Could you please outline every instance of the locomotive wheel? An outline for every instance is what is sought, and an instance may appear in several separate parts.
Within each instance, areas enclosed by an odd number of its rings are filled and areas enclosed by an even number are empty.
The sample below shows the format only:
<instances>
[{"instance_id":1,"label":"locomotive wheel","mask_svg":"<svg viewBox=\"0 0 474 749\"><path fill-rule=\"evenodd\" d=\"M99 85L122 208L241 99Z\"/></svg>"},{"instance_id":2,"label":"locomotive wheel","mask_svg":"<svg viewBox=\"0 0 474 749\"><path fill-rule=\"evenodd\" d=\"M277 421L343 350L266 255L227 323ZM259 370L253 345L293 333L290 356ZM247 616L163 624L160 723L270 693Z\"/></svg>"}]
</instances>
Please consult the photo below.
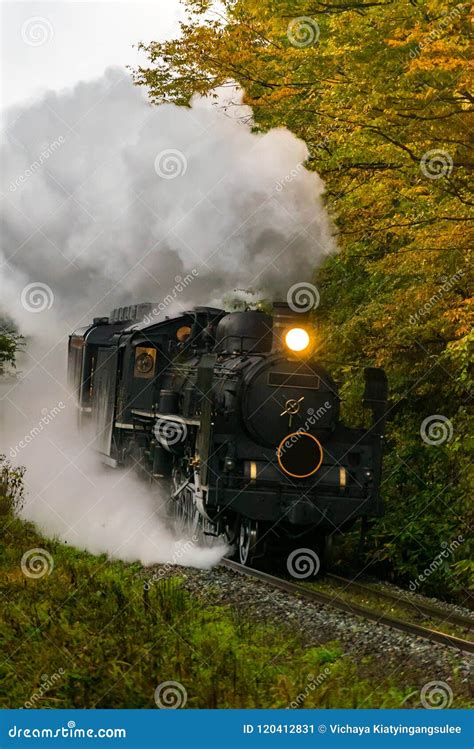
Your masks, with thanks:
<instances>
[{"instance_id":1,"label":"locomotive wheel","mask_svg":"<svg viewBox=\"0 0 474 749\"><path fill-rule=\"evenodd\" d=\"M242 565L251 565L257 555L258 529L258 522L249 518L242 517L240 523L240 528L238 540L238 554L239 560Z\"/></svg>"},{"instance_id":2,"label":"locomotive wheel","mask_svg":"<svg viewBox=\"0 0 474 749\"><path fill-rule=\"evenodd\" d=\"M229 546L235 548L238 542L238 538L240 530L240 525L238 516L235 516L233 519L225 524L224 531L222 538L223 542Z\"/></svg>"},{"instance_id":3,"label":"locomotive wheel","mask_svg":"<svg viewBox=\"0 0 474 749\"><path fill-rule=\"evenodd\" d=\"M186 532L188 527L187 506L186 497L180 497L175 503L173 507L173 513L176 526L180 532Z\"/></svg>"}]
</instances>

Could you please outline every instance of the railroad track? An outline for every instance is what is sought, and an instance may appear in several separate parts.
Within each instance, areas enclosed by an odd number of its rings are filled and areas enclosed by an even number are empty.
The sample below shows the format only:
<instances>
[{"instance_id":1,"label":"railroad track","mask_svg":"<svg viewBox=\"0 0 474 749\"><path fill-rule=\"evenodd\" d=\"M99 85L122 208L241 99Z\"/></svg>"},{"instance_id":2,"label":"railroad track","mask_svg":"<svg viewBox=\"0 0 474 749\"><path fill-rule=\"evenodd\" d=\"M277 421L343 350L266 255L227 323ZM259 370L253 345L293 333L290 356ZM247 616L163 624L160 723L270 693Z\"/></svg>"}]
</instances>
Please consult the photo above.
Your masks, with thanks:
<instances>
[{"instance_id":1,"label":"railroad track","mask_svg":"<svg viewBox=\"0 0 474 749\"><path fill-rule=\"evenodd\" d=\"M467 653L474 653L474 642L457 637L447 633L425 627L411 622L396 618L355 603L342 600L329 594L304 587L298 584L240 564L228 559L223 559L221 564L238 573L249 577L253 577L275 588L298 596L309 601L324 605L328 605L337 610L388 626L405 633L411 634L427 640L445 645Z\"/></svg>"},{"instance_id":2,"label":"railroad track","mask_svg":"<svg viewBox=\"0 0 474 749\"><path fill-rule=\"evenodd\" d=\"M398 594L372 587L369 585L327 572L324 578L344 588L344 590L354 590L363 594L373 597L381 598L404 608L410 608L416 613L425 615L433 619L438 619L442 618L447 623L464 628L470 629L474 628L474 619L443 608L442 607L411 599L403 594Z\"/></svg>"}]
</instances>

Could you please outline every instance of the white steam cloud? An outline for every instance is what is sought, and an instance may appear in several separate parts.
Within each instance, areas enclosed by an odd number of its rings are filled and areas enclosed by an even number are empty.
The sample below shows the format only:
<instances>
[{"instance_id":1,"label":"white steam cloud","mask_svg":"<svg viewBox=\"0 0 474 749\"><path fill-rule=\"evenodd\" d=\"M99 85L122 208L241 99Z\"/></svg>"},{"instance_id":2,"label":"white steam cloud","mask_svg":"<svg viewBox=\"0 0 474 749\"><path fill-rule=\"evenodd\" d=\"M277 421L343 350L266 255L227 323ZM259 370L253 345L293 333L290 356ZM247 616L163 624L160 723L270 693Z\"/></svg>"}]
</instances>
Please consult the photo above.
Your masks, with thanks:
<instances>
[{"instance_id":1,"label":"white steam cloud","mask_svg":"<svg viewBox=\"0 0 474 749\"><path fill-rule=\"evenodd\" d=\"M45 534L94 553L106 553L110 558L128 561L139 561L144 564L163 563L201 567L208 567L218 562L227 550L222 543L206 549L198 535L177 533L166 516L166 492L156 484L152 486L141 479L131 469L116 470L103 467L90 447L91 435L77 430L75 401L62 382L64 351L45 351L45 342L30 342L27 354L20 356L22 372L17 380L0 380L0 452L4 452L13 465L24 465L27 469L25 476L26 499L21 515L36 524Z\"/></svg>"},{"instance_id":2,"label":"white steam cloud","mask_svg":"<svg viewBox=\"0 0 474 749\"><path fill-rule=\"evenodd\" d=\"M252 134L250 127L226 116L208 100L196 99L190 109L169 105L154 107L148 104L143 90L132 85L125 73L112 68L98 81L78 84L71 92L49 93L36 104L8 112L0 160L2 201L0 219L2 246L9 282L4 293L9 311L28 328L41 329L45 319L26 314L17 291L29 283L46 283L52 290L57 316L71 324L109 311L114 305L165 300L182 278L195 269L198 275L175 299L180 307L217 300L234 288L253 287L284 298L291 283L307 279L322 256L333 250L331 227L321 201L324 185L315 173L302 168L308 152L305 144L283 128L262 135Z\"/></svg>"},{"instance_id":3,"label":"white steam cloud","mask_svg":"<svg viewBox=\"0 0 474 749\"><path fill-rule=\"evenodd\" d=\"M37 103L7 111L0 149L0 186L1 282L0 316L12 319L29 341L29 351L19 380L0 386L4 429L0 446L8 455L60 400L68 406L17 453L14 461L27 465L29 497L24 512L44 529L76 545L122 558L207 565L217 560L222 550L177 553L176 541L156 515L153 494L130 475L104 473L73 435L74 404L64 384L67 333L95 316L107 314L116 305L155 301L162 315L186 309L195 304L216 304L236 288L253 288L268 296L284 298L292 283L307 280L318 261L334 250L332 227L322 204L323 182L302 166L309 154L304 143L282 128L263 135L252 133L249 125L227 115L209 100L195 99L189 109L172 105L152 107L123 71L111 68L99 80L79 84L71 91L47 94ZM249 116L249 109L238 107L239 114Z\"/></svg>"}]
</instances>

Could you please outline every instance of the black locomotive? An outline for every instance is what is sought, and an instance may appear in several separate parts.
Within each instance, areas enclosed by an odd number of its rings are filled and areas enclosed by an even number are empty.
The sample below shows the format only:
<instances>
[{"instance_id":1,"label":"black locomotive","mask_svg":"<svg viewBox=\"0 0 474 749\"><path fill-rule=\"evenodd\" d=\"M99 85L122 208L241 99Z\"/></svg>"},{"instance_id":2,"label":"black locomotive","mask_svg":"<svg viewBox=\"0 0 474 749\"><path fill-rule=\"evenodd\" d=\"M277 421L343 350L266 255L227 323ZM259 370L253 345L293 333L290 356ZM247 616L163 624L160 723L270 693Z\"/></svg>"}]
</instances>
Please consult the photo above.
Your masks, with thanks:
<instances>
[{"instance_id":1,"label":"black locomotive","mask_svg":"<svg viewBox=\"0 0 474 749\"><path fill-rule=\"evenodd\" d=\"M388 380L382 369L366 368L364 406L372 411L371 426L366 429L350 429L339 420L340 400L335 382L314 357L313 332L303 313L293 311L285 304L274 304L272 315L253 310L229 313L217 308L199 307L176 317L155 322L151 304L116 310L110 318L96 318L90 326L73 332L69 341L69 379L77 395L79 414L94 423L96 444L104 462L115 467L134 463L153 480L171 482L169 505L176 520L208 537L224 537L233 545L242 564L252 564L262 557L300 547L323 550L334 535L351 527L358 520L382 515L383 507L379 492ZM133 318L145 315L143 322L133 322Z\"/></svg>"}]
</instances>

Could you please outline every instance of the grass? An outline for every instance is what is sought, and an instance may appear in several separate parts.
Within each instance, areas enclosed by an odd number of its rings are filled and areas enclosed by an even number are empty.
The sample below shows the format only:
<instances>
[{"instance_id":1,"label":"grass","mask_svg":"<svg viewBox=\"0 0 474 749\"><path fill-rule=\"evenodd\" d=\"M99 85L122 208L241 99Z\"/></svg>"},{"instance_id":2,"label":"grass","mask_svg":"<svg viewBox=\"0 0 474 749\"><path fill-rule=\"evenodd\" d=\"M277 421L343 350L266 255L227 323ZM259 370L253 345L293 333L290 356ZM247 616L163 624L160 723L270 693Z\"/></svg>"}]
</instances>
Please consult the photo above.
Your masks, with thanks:
<instances>
[{"instance_id":1,"label":"grass","mask_svg":"<svg viewBox=\"0 0 474 749\"><path fill-rule=\"evenodd\" d=\"M400 686L391 676L381 676L380 666L368 659L357 664L341 654L338 643L308 648L301 633L289 634L274 624L250 622L245 612L195 599L184 589L178 568L176 577L161 580L144 590L145 571L138 565L112 562L43 538L33 526L13 517L9 501L0 501L0 587L1 603L0 638L3 642L3 655L0 665L0 706L8 708L27 707L58 708L155 708L155 688L166 681L179 682L181 695L186 691L188 708L254 708L299 706L310 707L401 707L419 702L419 689L407 680ZM35 579L23 573L20 560L26 551L40 548L50 554L49 573ZM463 706L463 698L455 698L454 706Z\"/></svg>"}]
</instances>

